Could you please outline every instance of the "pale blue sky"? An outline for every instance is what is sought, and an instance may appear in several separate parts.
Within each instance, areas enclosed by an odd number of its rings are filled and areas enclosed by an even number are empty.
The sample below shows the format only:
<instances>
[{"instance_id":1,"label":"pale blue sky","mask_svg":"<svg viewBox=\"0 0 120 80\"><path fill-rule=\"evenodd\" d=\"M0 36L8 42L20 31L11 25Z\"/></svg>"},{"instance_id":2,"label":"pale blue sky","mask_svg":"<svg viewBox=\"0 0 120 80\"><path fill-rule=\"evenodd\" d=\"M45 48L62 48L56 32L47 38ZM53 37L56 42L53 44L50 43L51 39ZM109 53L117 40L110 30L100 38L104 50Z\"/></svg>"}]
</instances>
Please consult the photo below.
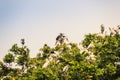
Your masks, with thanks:
<instances>
[{"instance_id":1,"label":"pale blue sky","mask_svg":"<svg viewBox=\"0 0 120 80\"><path fill-rule=\"evenodd\" d=\"M30 48L31 52L31 56L33 56L37 53L38 53L39 48L43 46L46 43L51 46L53 46L54 45L56 36L61 32L65 33L71 42L80 42L83 38L85 34L99 32L99 27L102 23L103 24L107 27L112 27L117 26L120 22L120 0L0 0L0 45L1 43L0 50L0 59L5 55L14 43L16 43L20 44L20 39L24 37L26 41L26 45Z\"/></svg>"}]
</instances>

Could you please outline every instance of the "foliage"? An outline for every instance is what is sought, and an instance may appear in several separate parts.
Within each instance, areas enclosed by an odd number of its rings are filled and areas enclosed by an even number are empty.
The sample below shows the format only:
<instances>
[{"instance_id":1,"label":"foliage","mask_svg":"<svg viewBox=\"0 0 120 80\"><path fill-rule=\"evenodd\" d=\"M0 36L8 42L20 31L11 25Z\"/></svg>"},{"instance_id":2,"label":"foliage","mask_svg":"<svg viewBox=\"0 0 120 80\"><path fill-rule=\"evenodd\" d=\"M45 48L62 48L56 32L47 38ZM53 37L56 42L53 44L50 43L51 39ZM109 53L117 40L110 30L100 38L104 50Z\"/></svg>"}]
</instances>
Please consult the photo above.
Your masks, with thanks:
<instances>
[{"instance_id":1,"label":"foliage","mask_svg":"<svg viewBox=\"0 0 120 80\"><path fill-rule=\"evenodd\" d=\"M7 53L3 59L4 62L6 63L10 63L14 61L14 57L13 54L9 53L8 54Z\"/></svg>"},{"instance_id":2,"label":"foliage","mask_svg":"<svg viewBox=\"0 0 120 80\"><path fill-rule=\"evenodd\" d=\"M52 47L52 48L45 44L41 49L40 47L40 52L36 57L32 58L29 57L29 50L26 46L22 45L22 47L20 47L16 44L14 44L10 50L10 53L6 54L4 58L3 59L4 62L0 62L0 78L2 79L6 76L10 76L11 79L16 80L119 80L120 78L120 65L115 63L120 61L120 35L114 36L105 35L105 37L103 38L99 36L96 35L98 34L87 34L82 42L83 47L85 51L81 52L81 49L79 48L77 43L72 43L57 45L54 47ZM11 62L20 66L20 68L12 68L8 67L5 63L13 63ZM92 43L95 45L89 50L87 50L87 47ZM41 67L48 61L49 65L45 68ZM6 78L5 80L10 80Z\"/></svg>"}]
</instances>

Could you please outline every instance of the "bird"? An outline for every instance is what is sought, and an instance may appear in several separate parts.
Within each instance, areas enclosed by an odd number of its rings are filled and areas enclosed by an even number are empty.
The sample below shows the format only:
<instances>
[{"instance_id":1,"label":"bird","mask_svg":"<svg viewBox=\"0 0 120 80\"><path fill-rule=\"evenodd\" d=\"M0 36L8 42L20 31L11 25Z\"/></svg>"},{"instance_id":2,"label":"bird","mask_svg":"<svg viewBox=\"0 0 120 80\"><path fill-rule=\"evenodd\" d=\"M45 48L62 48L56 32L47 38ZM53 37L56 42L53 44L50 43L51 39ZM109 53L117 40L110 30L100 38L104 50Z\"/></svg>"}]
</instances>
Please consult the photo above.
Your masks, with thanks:
<instances>
[{"instance_id":1,"label":"bird","mask_svg":"<svg viewBox=\"0 0 120 80\"><path fill-rule=\"evenodd\" d=\"M58 44L62 45L63 44L64 44L66 40L68 42L69 41L67 37L63 35L65 34L61 33L56 37L56 41L55 45Z\"/></svg>"},{"instance_id":2,"label":"bird","mask_svg":"<svg viewBox=\"0 0 120 80\"><path fill-rule=\"evenodd\" d=\"M68 70L68 65L67 65L63 68L63 72L69 71Z\"/></svg>"},{"instance_id":3,"label":"bird","mask_svg":"<svg viewBox=\"0 0 120 80\"><path fill-rule=\"evenodd\" d=\"M21 44L24 45L25 43L25 39L21 39Z\"/></svg>"},{"instance_id":4,"label":"bird","mask_svg":"<svg viewBox=\"0 0 120 80\"><path fill-rule=\"evenodd\" d=\"M103 34L105 29L104 25L102 23L101 25L101 34Z\"/></svg>"}]
</instances>

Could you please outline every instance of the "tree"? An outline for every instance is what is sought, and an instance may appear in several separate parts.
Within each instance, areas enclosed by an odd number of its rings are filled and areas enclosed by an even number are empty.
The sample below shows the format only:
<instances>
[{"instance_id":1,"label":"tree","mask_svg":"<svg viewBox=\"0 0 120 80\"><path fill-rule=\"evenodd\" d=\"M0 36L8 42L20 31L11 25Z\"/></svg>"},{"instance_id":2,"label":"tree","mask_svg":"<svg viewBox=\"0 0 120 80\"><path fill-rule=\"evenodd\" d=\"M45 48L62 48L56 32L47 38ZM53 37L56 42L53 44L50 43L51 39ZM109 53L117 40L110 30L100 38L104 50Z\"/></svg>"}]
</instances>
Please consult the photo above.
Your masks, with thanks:
<instances>
[{"instance_id":1,"label":"tree","mask_svg":"<svg viewBox=\"0 0 120 80\"><path fill-rule=\"evenodd\" d=\"M75 43L63 44L62 42L58 42L62 44L61 45L54 45L56 46L51 48L46 44L40 48L40 52L36 57L32 58L30 58L29 54L30 50L25 46L25 42L23 38L21 42L22 46L23 47L20 47L16 44L14 44L10 50L10 54L9 52L3 59L4 62L3 64L1 61L0 64L0 77L1 79L6 76L10 76L10 78L14 78L16 80L119 80L120 78L120 65L118 64L116 64L120 62L120 34L119 34L116 36L105 35L104 37L101 37L97 35L97 33L93 34L89 34L85 35L85 37L82 42L82 47L81 49L77 43ZM22 67L22 69L20 68L14 69L16 68L8 68L4 63L9 63L8 64L12 63L13 62ZM47 67L42 67L46 62L47 60L48 62L48 63ZM104 29L101 29L101 33L104 34ZM93 47L89 49L90 44L91 44L95 47ZM13 74L17 74L18 75L13 75ZM9 74L13 73L12 74L12 75Z\"/></svg>"}]
</instances>

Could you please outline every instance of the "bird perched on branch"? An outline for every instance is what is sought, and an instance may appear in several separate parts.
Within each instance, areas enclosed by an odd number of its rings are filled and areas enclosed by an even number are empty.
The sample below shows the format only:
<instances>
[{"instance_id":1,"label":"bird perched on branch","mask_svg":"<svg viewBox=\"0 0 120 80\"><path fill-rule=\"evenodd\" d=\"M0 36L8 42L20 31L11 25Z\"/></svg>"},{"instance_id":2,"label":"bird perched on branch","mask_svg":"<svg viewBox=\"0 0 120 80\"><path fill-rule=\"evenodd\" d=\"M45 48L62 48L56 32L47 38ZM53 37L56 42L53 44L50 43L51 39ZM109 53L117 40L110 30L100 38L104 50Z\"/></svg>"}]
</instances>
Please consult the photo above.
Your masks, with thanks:
<instances>
[{"instance_id":1,"label":"bird perched on branch","mask_svg":"<svg viewBox=\"0 0 120 80\"><path fill-rule=\"evenodd\" d=\"M57 44L61 44L61 45L65 43L65 40L68 41L68 38L66 36L65 37L63 33L61 33L57 36L55 46Z\"/></svg>"},{"instance_id":2,"label":"bird perched on branch","mask_svg":"<svg viewBox=\"0 0 120 80\"><path fill-rule=\"evenodd\" d=\"M98 36L102 38L106 37L105 36L104 32L105 30L105 28L103 24L101 24L100 29L101 30L100 33L97 33L97 37Z\"/></svg>"},{"instance_id":3,"label":"bird perched on branch","mask_svg":"<svg viewBox=\"0 0 120 80\"><path fill-rule=\"evenodd\" d=\"M23 39L21 39L21 44L24 45L25 44L25 40Z\"/></svg>"},{"instance_id":4,"label":"bird perched on branch","mask_svg":"<svg viewBox=\"0 0 120 80\"><path fill-rule=\"evenodd\" d=\"M115 36L119 34L120 26L119 24L116 28L110 28L109 26L110 36Z\"/></svg>"},{"instance_id":5,"label":"bird perched on branch","mask_svg":"<svg viewBox=\"0 0 120 80\"><path fill-rule=\"evenodd\" d=\"M104 25L102 23L101 25L101 34L103 34L105 29Z\"/></svg>"},{"instance_id":6,"label":"bird perched on branch","mask_svg":"<svg viewBox=\"0 0 120 80\"><path fill-rule=\"evenodd\" d=\"M67 72L68 70L68 65L67 65L63 68L63 72Z\"/></svg>"}]
</instances>

